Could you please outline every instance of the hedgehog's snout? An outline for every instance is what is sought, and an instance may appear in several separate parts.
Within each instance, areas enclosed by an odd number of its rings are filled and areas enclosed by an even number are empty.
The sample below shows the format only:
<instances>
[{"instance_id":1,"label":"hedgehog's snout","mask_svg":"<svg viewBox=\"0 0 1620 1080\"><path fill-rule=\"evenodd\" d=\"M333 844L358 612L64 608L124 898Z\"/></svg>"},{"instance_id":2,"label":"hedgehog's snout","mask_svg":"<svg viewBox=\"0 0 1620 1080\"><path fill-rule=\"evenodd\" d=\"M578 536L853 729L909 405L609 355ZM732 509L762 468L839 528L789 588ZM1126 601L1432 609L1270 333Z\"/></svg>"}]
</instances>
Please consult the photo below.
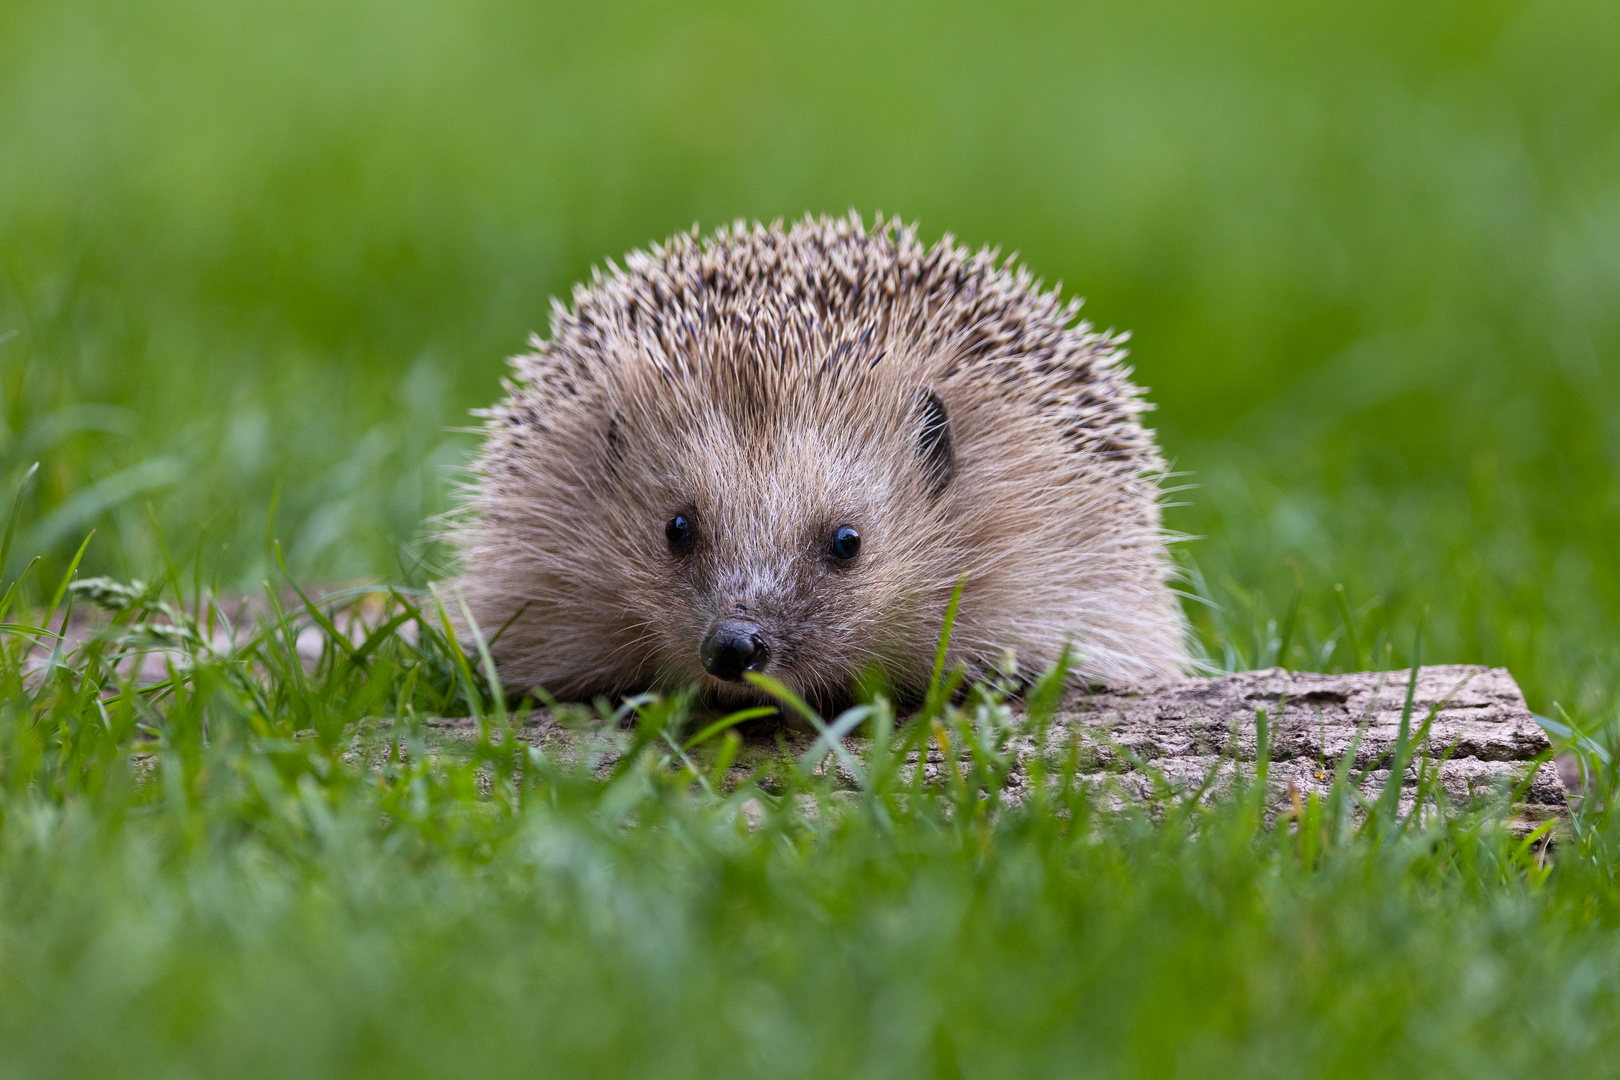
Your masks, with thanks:
<instances>
[{"instance_id":1,"label":"hedgehog's snout","mask_svg":"<svg viewBox=\"0 0 1620 1080\"><path fill-rule=\"evenodd\" d=\"M701 657L704 668L710 675L726 681L741 682L746 671L762 671L769 658L770 650L760 627L752 623L735 619L725 619L717 622L705 638L701 647Z\"/></svg>"}]
</instances>

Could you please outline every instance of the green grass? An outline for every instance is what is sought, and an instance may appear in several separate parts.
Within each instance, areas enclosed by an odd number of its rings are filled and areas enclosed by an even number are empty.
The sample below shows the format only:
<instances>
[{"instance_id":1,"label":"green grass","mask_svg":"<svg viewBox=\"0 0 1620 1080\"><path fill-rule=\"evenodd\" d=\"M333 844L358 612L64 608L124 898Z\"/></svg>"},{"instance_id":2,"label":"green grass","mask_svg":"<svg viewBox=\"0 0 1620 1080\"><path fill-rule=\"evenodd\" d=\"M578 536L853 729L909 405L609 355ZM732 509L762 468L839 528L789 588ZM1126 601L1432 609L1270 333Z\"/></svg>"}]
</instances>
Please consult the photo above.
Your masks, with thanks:
<instances>
[{"instance_id":1,"label":"green grass","mask_svg":"<svg viewBox=\"0 0 1620 1080\"><path fill-rule=\"evenodd\" d=\"M1093 815L1079 796L986 818L957 791L841 802L810 787L818 816L792 802L753 830L655 752L612 785L531 763L482 798L472 764L371 776L343 758L359 719L482 708L481 676L437 639L384 636L362 663L333 642L314 675L292 664L279 630L178 670L166 691L120 688L91 649L26 682L20 661L90 530L78 572L168 582L166 599L285 583L265 536L280 539L294 581L426 583L445 560L430 531L471 444L466 412L498 395L502 364L591 264L696 222L876 209L1010 250L1087 299L1088 318L1129 329L1165 449L1186 474L1173 511L1200 635L1214 665L1345 669L1404 665L1421 625L1426 660L1508 665L1537 709L1607 743L1620 703L1620 93L1620 13L1593 3L699 4L51 2L0 4L0 483L21 495L0 581L12 583L0 674L0 1074L517 1071L820 1075L1610 1073L1617 1059L1615 825L1589 809L1548 872L1479 808L1398 835L1336 834L1319 857L1238 805L1175 823ZM494 738L482 751L493 769L518 751Z\"/></svg>"},{"instance_id":2,"label":"green grass","mask_svg":"<svg viewBox=\"0 0 1620 1080\"><path fill-rule=\"evenodd\" d=\"M987 687L900 724L880 698L866 722L871 741L853 793L812 774L825 744L725 785L736 735L687 725L679 702L642 702L609 776L518 742L506 707L412 595L395 594L380 617L405 616L419 633L376 632L360 646L328 633L311 669L290 652L297 634L331 619L313 606L267 615L218 652L196 645L221 612L98 586L118 610L106 632L28 676L21 662L33 637L12 625L0 655L0 1037L7 1076L172 1075L1105 1076L1607 1075L1620 1048L1620 821L1603 809L1580 810L1551 860L1505 828L1501 797L1457 807L1432 785L1422 821L1380 798L1361 806L1343 785L1279 828L1266 828L1255 788L1213 805L1171 790L1136 811L1104 811L1062 743L1034 771L1028 800L1003 800L1013 725L1002 696ZM477 742L429 757L424 718L451 713L478 717ZM167 683L138 685L119 659L178 641ZM950 749L937 783L901 767L921 741ZM1030 692L1030 724L1043 729L1061 674ZM1596 796L1612 806L1617 777L1595 754Z\"/></svg>"}]
</instances>

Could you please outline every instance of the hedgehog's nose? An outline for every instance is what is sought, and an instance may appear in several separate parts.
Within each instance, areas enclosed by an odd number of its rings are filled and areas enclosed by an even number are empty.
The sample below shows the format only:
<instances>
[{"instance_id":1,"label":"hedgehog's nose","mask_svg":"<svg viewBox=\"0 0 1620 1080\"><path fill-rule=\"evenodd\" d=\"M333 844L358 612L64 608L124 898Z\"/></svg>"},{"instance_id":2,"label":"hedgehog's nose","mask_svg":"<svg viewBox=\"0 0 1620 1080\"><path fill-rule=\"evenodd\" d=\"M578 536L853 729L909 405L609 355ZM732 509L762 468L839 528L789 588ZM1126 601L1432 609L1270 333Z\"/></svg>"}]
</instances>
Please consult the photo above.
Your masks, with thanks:
<instances>
[{"instance_id":1,"label":"hedgehog's nose","mask_svg":"<svg viewBox=\"0 0 1620 1080\"><path fill-rule=\"evenodd\" d=\"M762 670L769 657L769 649L757 626L737 620L723 620L715 625L702 643L701 656L705 670L716 678L736 682L742 681L744 672Z\"/></svg>"}]
</instances>

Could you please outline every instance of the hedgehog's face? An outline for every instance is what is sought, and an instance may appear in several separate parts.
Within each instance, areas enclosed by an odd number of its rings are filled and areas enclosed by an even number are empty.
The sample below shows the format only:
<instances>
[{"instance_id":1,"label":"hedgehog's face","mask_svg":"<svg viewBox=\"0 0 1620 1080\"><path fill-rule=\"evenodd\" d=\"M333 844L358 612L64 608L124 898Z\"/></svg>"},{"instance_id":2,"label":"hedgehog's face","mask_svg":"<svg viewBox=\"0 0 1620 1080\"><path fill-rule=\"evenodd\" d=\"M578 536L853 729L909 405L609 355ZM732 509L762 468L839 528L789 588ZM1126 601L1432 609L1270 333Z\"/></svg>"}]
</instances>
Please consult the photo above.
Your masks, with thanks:
<instances>
[{"instance_id":1,"label":"hedgehog's face","mask_svg":"<svg viewBox=\"0 0 1620 1080\"><path fill-rule=\"evenodd\" d=\"M772 636L756 614L750 617L746 601L736 601L735 612L726 612L716 619L703 639L699 652L705 673L724 682L742 682L747 672L765 672L771 657L770 641ZM830 529L831 535L819 557L829 566L849 572L860 553L861 539L859 531L852 525L846 523ZM690 514L678 513L665 525L665 535L672 554L682 559L695 553L699 544L698 524Z\"/></svg>"},{"instance_id":2,"label":"hedgehog's face","mask_svg":"<svg viewBox=\"0 0 1620 1080\"><path fill-rule=\"evenodd\" d=\"M752 672L773 678L828 711L848 700L855 680L867 675L907 682L938 615L937 549L950 542L940 499L951 481L955 460L945 408L938 395L913 393L897 402L886 424L782 424L751 430L722 415L686 416L647 450L660 461L636 462L635 474L661 478L633 500L640 520L619 519L634 532L644 571L625 596L654 648L654 665L664 685L699 684L711 705L726 707L766 698L748 677ZM618 453L638 452L626 439Z\"/></svg>"}]
</instances>

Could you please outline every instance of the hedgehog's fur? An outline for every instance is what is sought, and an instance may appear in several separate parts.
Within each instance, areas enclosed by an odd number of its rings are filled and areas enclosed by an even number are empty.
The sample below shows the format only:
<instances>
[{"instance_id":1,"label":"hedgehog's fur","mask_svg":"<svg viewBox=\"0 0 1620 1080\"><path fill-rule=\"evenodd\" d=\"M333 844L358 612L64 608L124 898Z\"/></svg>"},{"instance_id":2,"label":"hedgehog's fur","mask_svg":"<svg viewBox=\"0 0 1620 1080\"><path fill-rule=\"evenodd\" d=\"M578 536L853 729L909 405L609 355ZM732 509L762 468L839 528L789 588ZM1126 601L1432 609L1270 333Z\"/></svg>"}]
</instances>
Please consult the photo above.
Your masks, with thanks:
<instances>
[{"instance_id":1,"label":"hedgehog's fur","mask_svg":"<svg viewBox=\"0 0 1620 1080\"><path fill-rule=\"evenodd\" d=\"M1172 592L1158 502L1162 461L1139 416L1146 407L1123 364L1122 340L1076 321L1078 307L990 250L972 254L948 237L926 249L912 228L880 220L868 231L854 214L842 219L807 218L787 229L740 223L701 240L695 229L608 267L574 290L572 309L554 302L551 337L516 359L507 398L485 414L487 436L456 539L464 560L461 590L510 688L541 687L564 701L700 683L715 706L758 698L753 686L706 675L699 646L715 622L742 614L770 641L766 673L827 709L847 700L856 677L873 673L905 696L927 684L952 587L966 577L949 653L977 674L1001 665L1010 648L1023 676L1044 670L1071 643L1077 677L1112 684L1180 673L1188 666L1185 622ZM845 565L828 558L829 539L843 523L860 530L860 555ZM696 546L685 555L672 552L665 525L679 512L695 523ZM950 426L929 428L942 401Z\"/></svg>"}]
</instances>

